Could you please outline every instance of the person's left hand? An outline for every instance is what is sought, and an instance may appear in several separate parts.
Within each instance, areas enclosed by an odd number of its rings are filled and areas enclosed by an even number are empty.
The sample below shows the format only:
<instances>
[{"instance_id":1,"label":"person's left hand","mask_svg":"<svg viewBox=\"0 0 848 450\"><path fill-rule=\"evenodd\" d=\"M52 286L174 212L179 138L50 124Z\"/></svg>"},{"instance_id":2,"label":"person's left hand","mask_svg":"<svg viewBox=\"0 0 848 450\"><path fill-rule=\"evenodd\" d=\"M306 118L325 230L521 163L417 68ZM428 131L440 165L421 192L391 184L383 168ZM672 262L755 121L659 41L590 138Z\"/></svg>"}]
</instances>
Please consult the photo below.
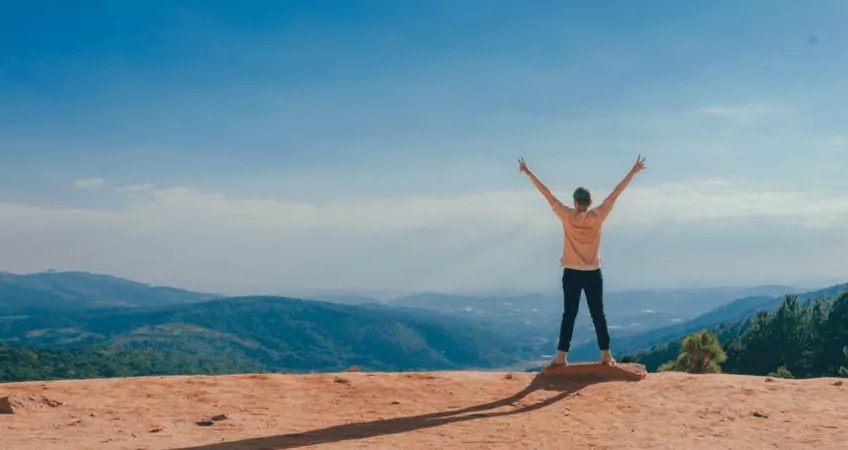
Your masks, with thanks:
<instances>
[{"instance_id":1,"label":"person's left hand","mask_svg":"<svg viewBox=\"0 0 848 450\"><path fill-rule=\"evenodd\" d=\"M641 157L641 155L637 155L637 160L636 162L631 170L632 174L636 174L640 172L645 169L645 165L644 164L645 158Z\"/></svg>"}]
</instances>

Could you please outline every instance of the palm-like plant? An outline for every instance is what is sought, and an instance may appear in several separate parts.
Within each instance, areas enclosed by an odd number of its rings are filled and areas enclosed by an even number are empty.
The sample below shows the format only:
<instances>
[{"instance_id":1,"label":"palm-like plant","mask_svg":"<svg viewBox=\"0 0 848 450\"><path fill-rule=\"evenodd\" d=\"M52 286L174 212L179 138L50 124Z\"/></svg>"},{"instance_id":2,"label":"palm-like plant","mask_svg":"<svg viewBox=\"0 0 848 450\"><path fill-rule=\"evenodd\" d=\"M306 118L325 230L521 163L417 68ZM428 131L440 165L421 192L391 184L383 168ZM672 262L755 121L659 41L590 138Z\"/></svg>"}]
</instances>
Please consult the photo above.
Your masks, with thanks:
<instances>
[{"instance_id":1,"label":"palm-like plant","mask_svg":"<svg viewBox=\"0 0 848 450\"><path fill-rule=\"evenodd\" d=\"M727 357L725 352L715 335L708 331L705 330L695 333L684 339L681 348L681 352L676 361L674 361L672 370L693 373L721 373L721 368L720 364L724 362ZM666 369L671 368L667 366Z\"/></svg>"}]
</instances>

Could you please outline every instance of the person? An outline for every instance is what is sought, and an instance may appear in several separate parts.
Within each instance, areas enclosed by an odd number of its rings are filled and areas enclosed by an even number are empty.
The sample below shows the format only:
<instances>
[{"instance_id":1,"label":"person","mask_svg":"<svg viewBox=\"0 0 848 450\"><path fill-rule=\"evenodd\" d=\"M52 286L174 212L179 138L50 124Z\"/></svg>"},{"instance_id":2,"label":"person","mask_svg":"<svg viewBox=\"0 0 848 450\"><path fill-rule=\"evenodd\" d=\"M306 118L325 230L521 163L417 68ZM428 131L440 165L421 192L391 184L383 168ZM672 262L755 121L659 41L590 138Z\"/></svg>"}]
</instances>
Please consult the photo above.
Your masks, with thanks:
<instances>
[{"instance_id":1,"label":"person","mask_svg":"<svg viewBox=\"0 0 848 450\"><path fill-rule=\"evenodd\" d=\"M584 187L578 187L573 193L573 207L567 206L557 199L527 166L523 159L519 159L519 169L529 177L535 186L543 195L561 222L564 236L564 244L560 264L563 269L562 282L564 305L557 348L557 354L547 367L567 366L567 354L570 348L575 323L579 307L581 293L585 292L589 311L595 328L598 345L601 351L601 363L607 365L615 365L615 360L610 351L610 341L603 303L603 281L599 248L600 246L603 224L610 213L617 199L630 183L634 176L645 168L644 159L639 155L634 165L626 176L604 200L600 205L592 209L592 193Z\"/></svg>"}]
</instances>

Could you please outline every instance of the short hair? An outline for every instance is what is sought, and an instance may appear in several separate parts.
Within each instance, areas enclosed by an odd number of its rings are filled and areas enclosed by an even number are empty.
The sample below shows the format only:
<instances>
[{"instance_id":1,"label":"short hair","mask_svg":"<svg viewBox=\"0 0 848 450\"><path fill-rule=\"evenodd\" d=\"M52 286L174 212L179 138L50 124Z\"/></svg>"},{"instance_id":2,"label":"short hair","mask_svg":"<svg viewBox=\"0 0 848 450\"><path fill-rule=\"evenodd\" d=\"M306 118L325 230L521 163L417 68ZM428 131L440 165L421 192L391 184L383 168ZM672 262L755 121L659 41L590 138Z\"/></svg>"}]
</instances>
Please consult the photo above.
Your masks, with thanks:
<instances>
[{"instance_id":1,"label":"short hair","mask_svg":"<svg viewBox=\"0 0 848 450\"><path fill-rule=\"evenodd\" d=\"M584 187L581 186L576 189L573 194L573 199L577 204L585 206L590 204L592 200L590 191Z\"/></svg>"}]
</instances>

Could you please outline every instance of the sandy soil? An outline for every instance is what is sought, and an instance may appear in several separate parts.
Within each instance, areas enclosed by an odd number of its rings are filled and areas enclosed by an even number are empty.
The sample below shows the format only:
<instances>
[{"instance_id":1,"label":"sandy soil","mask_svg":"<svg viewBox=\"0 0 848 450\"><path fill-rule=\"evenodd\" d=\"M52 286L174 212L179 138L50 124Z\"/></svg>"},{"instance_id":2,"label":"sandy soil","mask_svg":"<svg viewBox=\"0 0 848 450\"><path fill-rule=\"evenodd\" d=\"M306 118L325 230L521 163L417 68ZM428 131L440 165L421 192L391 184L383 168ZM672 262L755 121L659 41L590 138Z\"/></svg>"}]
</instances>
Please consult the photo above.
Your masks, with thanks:
<instances>
[{"instance_id":1,"label":"sandy soil","mask_svg":"<svg viewBox=\"0 0 848 450\"><path fill-rule=\"evenodd\" d=\"M18 408L14 414L0 414L0 449L182 449L211 450L312 448L331 449L635 449L844 449L848 443L848 384L835 379L788 380L722 375L652 374L642 381L633 382L482 372L439 372L431 373L380 374L362 373L296 375L252 375L209 377L165 377L0 384L0 397L13 395ZM38 395L62 404L46 404Z\"/></svg>"}]
</instances>

